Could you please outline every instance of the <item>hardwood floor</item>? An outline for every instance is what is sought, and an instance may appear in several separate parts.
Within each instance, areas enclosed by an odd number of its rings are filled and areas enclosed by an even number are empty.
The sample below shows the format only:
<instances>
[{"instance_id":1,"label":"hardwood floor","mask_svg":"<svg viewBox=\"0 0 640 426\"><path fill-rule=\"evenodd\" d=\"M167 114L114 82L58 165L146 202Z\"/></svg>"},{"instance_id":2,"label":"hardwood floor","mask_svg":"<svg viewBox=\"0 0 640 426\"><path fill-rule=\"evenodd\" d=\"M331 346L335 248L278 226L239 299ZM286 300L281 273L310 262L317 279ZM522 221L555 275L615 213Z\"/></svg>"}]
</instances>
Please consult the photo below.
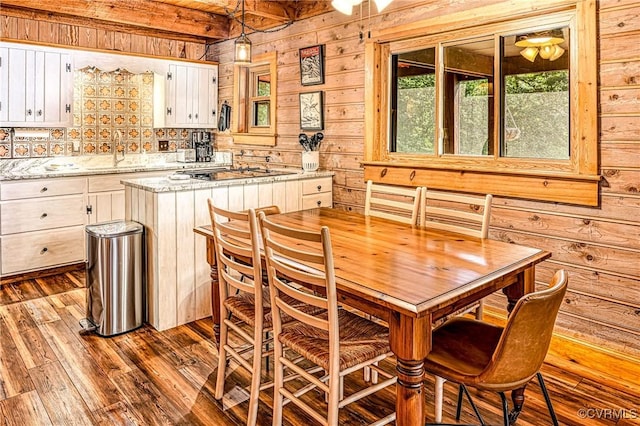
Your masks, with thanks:
<instances>
[{"instance_id":1,"label":"hardwood floor","mask_svg":"<svg viewBox=\"0 0 640 426\"><path fill-rule=\"evenodd\" d=\"M229 377L225 389L230 397L219 402L214 396L217 351L211 340L211 321L201 320L159 333L149 326L113 338L102 338L95 335L80 335L79 320L85 317L84 274L82 270L72 270L56 275L0 284L0 424L24 426L53 424L140 425L170 424L181 425L234 425L246 423L247 402L233 405L234 398L244 395L249 382L247 375L236 369ZM609 359L597 360L607 371L598 371L561 356L562 349L550 351L543 371L560 423L568 425L640 425L640 386L636 370L624 370L625 366L611 364ZM350 406L341 412L341 425L361 425L372 421L371 415L387 414L393 410L395 394L392 388L374 395L364 402ZM517 423L522 426L549 424L547 411L537 382L528 386L525 408ZM471 391L487 423L493 425L501 424L499 396ZM445 383L444 422L455 422L456 389L453 384ZM262 391L258 418L258 425L270 425L272 396L269 391ZM316 423L290 405L285 406L285 424L298 425ZM430 419L433 411L433 382L428 378L426 395ZM361 374L356 374L344 383L347 392L360 384ZM477 423L465 403L462 419L464 423ZM318 405L323 404L323 397L313 393L309 397ZM387 363L384 367L393 370L393 364Z\"/></svg>"}]
</instances>

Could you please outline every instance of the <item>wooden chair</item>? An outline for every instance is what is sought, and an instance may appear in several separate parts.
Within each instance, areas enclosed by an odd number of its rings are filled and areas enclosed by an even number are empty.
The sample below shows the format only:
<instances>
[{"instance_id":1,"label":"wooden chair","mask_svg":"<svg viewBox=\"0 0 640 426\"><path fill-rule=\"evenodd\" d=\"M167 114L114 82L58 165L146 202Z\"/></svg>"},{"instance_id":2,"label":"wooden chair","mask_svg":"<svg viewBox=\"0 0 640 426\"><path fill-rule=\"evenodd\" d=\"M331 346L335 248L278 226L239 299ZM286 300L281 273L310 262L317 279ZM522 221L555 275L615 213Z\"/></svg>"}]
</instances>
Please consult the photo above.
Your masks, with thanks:
<instances>
[{"instance_id":1,"label":"wooden chair","mask_svg":"<svg viewBox=\"0 0 640 426\"><path fill-rule=\"evenodd\" d=\"M268 287L263 285L263 274L256 211L252 209L240 212L233 212L215 206L210 198L208 204L213 228L219 281L221 319L218 367L215 394L215 398L222 399L228 360L232 358L251 373L252 378L247 419L247 425L256 425L259 396L259 391L273 384L263 384L261 389L261 374L262 358L270 354L264 347L271 342L263 337L272 329L269 305ZM230 332L234 332L245 344L231 346L229 337ZM280 213L278 206L269 206L257 210L270 214ZM251 351L253 352L251 364L243 355Z\"/></svg>"},{"instance_id":2,"label":"wooden chair","mask_svg":"<svg viewBox=\"0 0 640 426\"><path fill-rule=\"evenodd\" d=\"M282 425L282 412L284 404L291 402L322 424L337 425L339 409L396 382L396 378L383 371L375 364L391 355L387 328L338 307L331 241L329 229L323 226L319 232L296 229L279 225L269 220L267 216L260 214L260 219L270 288L274 327L274 360L275 364L273 425ZM341 396L340 388L341 378L366 366L374 369L386 379L362 389L346 397ZM326 393L328 404L326 413L318 413L303 399L303 395L317 387ZM298 354L319 368L320 374L311 374L282 354L285 348ZM292 389L293 383L285 387L284 371L285 367L310 383L297 389ZM323 315L309 315L299 309L292 301L307 304L323 310ZM395 412L373 424L382 425L395 420ZM296 320L283 328L284 316L292 317Z\"/></svg>"},{"instance_id":3,"label":"wooden chair","mask_svg":"<svg viewBox=\"0 0 640 426\"><path fill-rule=\"evenodd\" d=\"M553 424L558 425L557 419L542 376L539 371L549 347L556 318L569 282L565 270L558 270L547 289L525 295L518 301L510 315L504 328L470 318L456 317L435 330L432 339L432 349L425 361L425 368L427 372L459 384L457 418L459 422L463 391L466 394L480 422L485 424L466 387L471 386L481 390L498 392L502 399L504 422L505 426L516 420L509 418L508 403L504 393L525 386L534 376L538 378Z\"/></svg>"},{"instance_id":4,"label":"wooden chair","mask_svg":"<svg viewBox=\"0 0 640 426\"><path fill-rule=\"evenodd\" d=\"M482 239L486 239L488 235L492 201L492 194L481 196L430 190L422 187L420 205L420 217L419 222L421 226L447 231ZM435 381L435 418L437 422L441 421L444 379L436 376ZM476 319L483 320L484 301L483 300L455 314L464 314L468 312L474 312Z\"/></svg>"},{"instance_id":5,"label":"wooden chair","mask_svg":"<svg viewBox=\"0 0 640 426\"><path fill-rule=\"evenodd\" d=\"M373 216L392 220L417 226L419 217L418 215L420 204L422 189L419 187L414 189L406 187L378 184L368 180L366 188L365 211L365 216Z\"/></svg>"}]
</instances>

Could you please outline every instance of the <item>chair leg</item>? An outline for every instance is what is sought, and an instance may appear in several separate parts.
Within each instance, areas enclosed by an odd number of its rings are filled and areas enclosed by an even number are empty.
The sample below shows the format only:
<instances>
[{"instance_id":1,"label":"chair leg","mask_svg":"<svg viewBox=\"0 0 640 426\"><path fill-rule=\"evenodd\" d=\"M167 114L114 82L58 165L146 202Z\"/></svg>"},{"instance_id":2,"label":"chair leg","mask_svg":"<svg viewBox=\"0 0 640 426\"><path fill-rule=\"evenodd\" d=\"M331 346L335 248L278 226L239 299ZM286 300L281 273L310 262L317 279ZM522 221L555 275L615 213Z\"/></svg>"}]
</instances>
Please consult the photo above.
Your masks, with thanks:
<instances>
[{"instance_id":1,"label":"chair leg","mask_svg":"<svg viewBox=\"0 0 640 426\"><path fill-rule=\"evenodd\" d=\"M218 346L219 350L218 357L218 366L216 382L215 393L215 398L219 400L223 397L224 389L224 385L226 372L226 368L228 364L227 356L226 352L225 347L228 343L228 327L223 319L220 325L220 340ZM222 318L227 316L223 313Z\"/></svg>"},{"instance_id":2,"label":"chair leg","mask_svg":"<svg viewBox=\"0 0 640 426\"><path fill-rule=\"evenodd\" d=\"M457 400L456 421L460 420L462 406L463 398L463 385L459 385L458 395Z\"/></svg>"},{"instance_id":3,"label":"chair leg","mask_svg":"<svg viewBox=\"0 0 640 426\"><path fill-rule=\"evenodd\" d=\"M552 422L554 426L558 426L558 421L551 401L544 381L542 376L540 372L538 372L537 377L545 399L549 412Z\"/></svg>"},{"instance_id":4,"label":"chair leg","mask_svg":"<svg viewBox=\"0 0 640 426\"><path fill-rule=\"evenodd\" d=\"M284 366L280 360L283 355L283 351L282 344L275 338L273 342L274 348L274 390L273 413L273 426L282 426L283 395L280 393L280 389L284 386Z\"/></svg>"},{"instance_id":5,"label":"chair leg","mask_svg":"<svg viewBox=\"0 0 640 426\"><path fill-rule=\"evenodd\" d=\"M434 388L435 386L434 406L435 404L434 412L435 422L440 424L442 420L443 400L443 387L446 380L438 376L435 376L435 381Z\"/></svg>"},{"instance_id":6,"label":"chair leg","mask_svg":"<svg viewBox=\"0 0 640 426\"><path fill-rule=\"evenodd\" d=\"M476 311L475 316L477 320L483 320L484 308L484 299L481 299L478 304L478 306L476 309Z\"/></svg>"},{"instance_id":7,"label":"chair leg","mask_svg":"<svg viewBox=\"0 0 640 426\"><path fill-rule=\"evenodd\" d=\"M258 408L261 377L263 330L254 331L254 340L255 344L253 350L252 377L248 412L247 417L247 426L253 426L256 424Z\"/></svg>"},{"instance_id":8,"label":"chair leg","mask_svg":"<svg viewBox=\"0 0 640 426\"><path fill-rule=\"evenodd\" d=\"M509 426L510 422L509 421L509 417L508 402L504 392L499 392L502 401L503 417L503 422L504 426Z\"/></svg>"},{"instance_id":9,"label":"chair leg","mask_svg":"<svg viewBox=\"0 0 640 426\"><path fill-rule=\"evenodd\" d=\"M480 422L482 426L485 426L486 424L483 419L477 407L473 401L470 394L467 389L466 386L461 384L462 385L460 385L472 407L476 416ZM459 420L459 418L456 419Z\"/></svg>"}]
</instances>

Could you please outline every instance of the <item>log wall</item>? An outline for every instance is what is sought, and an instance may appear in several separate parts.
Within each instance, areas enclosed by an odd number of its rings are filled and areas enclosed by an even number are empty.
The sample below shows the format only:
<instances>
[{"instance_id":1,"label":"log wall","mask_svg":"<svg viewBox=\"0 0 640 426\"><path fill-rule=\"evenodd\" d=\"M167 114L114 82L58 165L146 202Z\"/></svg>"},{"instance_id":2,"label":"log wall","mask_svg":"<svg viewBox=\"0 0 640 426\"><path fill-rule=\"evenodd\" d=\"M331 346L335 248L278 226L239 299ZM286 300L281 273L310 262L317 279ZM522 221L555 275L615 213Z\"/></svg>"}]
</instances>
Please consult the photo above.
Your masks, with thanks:
<instances>
[{"instance_id":1,"label":"log wall","mask_svg":"<svg viewBox=\"0 0 640 426\"><path fill-rule=\"evenodd\" d=\"M566 268L570 274L570 288L557 323L563 333L619 352L640 356L640 46L637 42L640 36L640 0L599 0L598 5L599 51L599 142L600 172L603 176L600 207L595 208L495 197L490 237L545 248L554 254L537 269L536 280L541 287L548 282L555 269ZM369 23L365 1L363 19L356 9L351 17L332 12L298 22L279 32L250 35L255 54L278 51L277 147L267 149L246 145L236 145L228 132L216 135L218 149L233 149L237 160L250 162L263 156L269 156L272 163L299 167L301 160L301 148L298 144L299 123L298 98L300 92L323 90L325 97L325 138L321 147L321 167L334 171L334 205L340 209L362 211L364 200L363 171L360 164L363 158L364 114L364 44L359 31L366 33ZM172 40L2 15L0 10L0 36L20 40L192 59L199 59L206 52L203 44ZM470 5L454 0L395 1L383 14L371 16L371 27L387 28L443 14L463 11ZM325 85L303 87L300 83L298 49L316 44L325 44ZM209 48L208 59L219 62L220 101L233 102L233 42L223 42ZM497 307L503 301L496 296L491 302Z\"/></svg>"},{"instance_id":2,"label":"log wall","mask_svg":"<svg viewBox=\"0 0 640 426\"><path fill-rule=\"evenodd\" d=\"M489 237L544 248L554 253L551 259L537 269L536 279L539 286L544 286L557 268L566 268L570 274L570 287L556 325L564 334L620 352L636 356L640 355L640 46L637 42L640 32L640 1L602 0L598 2L599 50L599 82L600 172L603 176L600 207L595 208L495 197ZM299 22L280 32L249 35L256 54L274 50L278 52L277 146L269 149L233 144L231 135L218 135L217 146L250 155L269 155L273 161L295 166L300 164L298 95L302 92L322 90L325 96L325 138L320 149L321 167L334 170L334 207L362 212L364 201L363 161L364 121L364 41L360 39L359 32L368 28L366 5L362 21L357 11L350 17L333 12ZM381 15L371 16L371 26L380 29L465 9L464 1L411 1L396 1ZM325 85L304 87L300 83L298 49L316 44L325 44ZM232 42L213 45L210 59L220 62L220 100L232 101L233 94L233 59ZM489 302L495 307L503 306L503 298L494 295Z\"/></svg>"}]
</instances>

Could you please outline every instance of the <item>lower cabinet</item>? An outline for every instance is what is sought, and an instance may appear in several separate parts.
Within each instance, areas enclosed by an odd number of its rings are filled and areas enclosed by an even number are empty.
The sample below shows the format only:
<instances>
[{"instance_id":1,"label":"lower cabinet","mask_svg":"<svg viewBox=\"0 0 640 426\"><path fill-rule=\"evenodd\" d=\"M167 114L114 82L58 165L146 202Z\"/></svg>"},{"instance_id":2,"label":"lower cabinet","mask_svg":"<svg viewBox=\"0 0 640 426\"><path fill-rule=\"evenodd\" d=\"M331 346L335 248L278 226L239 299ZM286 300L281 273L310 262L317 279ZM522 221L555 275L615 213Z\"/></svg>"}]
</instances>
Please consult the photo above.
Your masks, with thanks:
<instances>
[{"instance_id":1,"label":"lower cabinet","mask_svg":"<svg viewBox=\"0 0 640 426\"><path fill-rule=\"evenodd\" d=\"M162 171L44 179L0 182L0 276L6 276L75 263L84 262L86 257L84 225L114 220L124 219L124 186L120 183L121 179L161 176L166 175L172 171Z\"/></svg>"},{"instance_id":2,"label":"lower cabinet","mask_svg":"<svg viewBox=\"0 0 640 426\"><path fill-rule=\"evenodd\" d=\"M2 275L6 275L48 268L55 266L73 263L82 262L85 256L84 239L84 225L68 227L33 232L3 235L1 241Z\"/></svg>"},{"instance_id":3,"label":"lower cabinet","mask_svg":"<svg viewBox=\"0 0 640 426\"><path fill-rule=\"evenodd\" d=\"M3 276L84 261L84 226L86 219L84 208L87 182L85 177L73 178L43 179L2 183L0 187L0 276Z\"/></svg>"},{"instance_id":4,"label":"lower cabinet","mask_svg":"<svg viewBox=\"0 0 640 426\"><path fill-rule=\"evenodd\" d=\"M194 228L210 224L207 199L211 198L218 207L231 210L241 210L276 205L284 212L296 211L305 208L318 207L318 201L324 206L332 206L332 176L266 182L242 183L206 188L199 188L181 191L154 192L152 188L146 189L127 185L125 191L125 218L145 224L147 251L147 294L149 323L160 331L203 318L211 316L211 271L207 262L206 239L194 233Z\"/></svg>"}]
</instances>

